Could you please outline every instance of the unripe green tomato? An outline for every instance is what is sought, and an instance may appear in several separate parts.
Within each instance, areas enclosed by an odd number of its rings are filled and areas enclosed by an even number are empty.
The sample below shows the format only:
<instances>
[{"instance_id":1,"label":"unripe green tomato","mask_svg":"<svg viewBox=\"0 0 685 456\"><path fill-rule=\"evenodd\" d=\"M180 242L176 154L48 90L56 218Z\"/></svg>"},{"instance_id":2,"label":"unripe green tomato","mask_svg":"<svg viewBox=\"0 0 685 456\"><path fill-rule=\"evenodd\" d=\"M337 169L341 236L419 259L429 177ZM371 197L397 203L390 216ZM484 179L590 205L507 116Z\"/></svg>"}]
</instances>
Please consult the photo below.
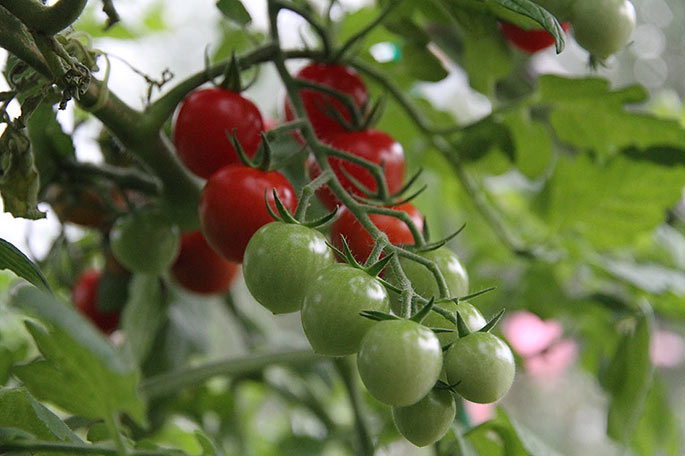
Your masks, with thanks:
<instances>
[{"instance_id":1,"label":"unripe green tomato","mask_svg":"<svg viewBox=\"0 0 685 456\"><path fill-rule=\"evenodd\" d=\"M468 302L464 301L457 304L453 302L442 303L438 304L443 308L452 312L457 311L470 331L473 332L477 331L488 323L477 308ZM456 325L449 321L443 316L435 312L431 312L423 321L422 324L431 328L443 328L456 329ZM436 335L443 346L453 342L459 337L455 331L454 333L441 333Z\"/></svg>"},{"instance_id":2,"label":"unripe green tomato","mask_svg":"<svg viewBox=\"0 0 685 456\"><path fill-rule=\"evenodd\" d=\"M363 310L390 311L388 293L378 280L360 269L344 264L333 264L320 271L306 289L301 315L303 329L314 351L321 354L332 356L342 356L356 353L359 349L360 343L366 332L377 323L358 314Z\"/></svg>"},{"instance_id":3,"label":"unripe green tomato","mask_svg":"<svg viewBox=\"0 0 685 456\"><path fill-rule=\"evenodd\" d=\"M180 242L180 233L179 228L168 220L160 210L142 210L122 216L115 222L110 233L110 241L112 253L121 264L132 272L158 274L168 269L174 261L178 254Z\"/></svg>"},{"instance_id":4,"label":"unripe green tomato","mask_svg":"<svg viewBox=\"0 0 685 456\"><path fill-rule=\"evenodd\" d=\"M445 355L444 367L448 383L462 396L469 401L479 403L489 403L497 401L507 393L513 382L515 374L515 364L513 355L510 349L501 339L487 332L476 332L459 339L452 345Z\"/></svg>"},{"instance_id":5,"label":"unripe green tomato","mask_svg":"<svg viewBox=\"0 0 685 456\"><path fill-rule=\"evenodd\" d=\"M594 56L605 59L622 49L628 43L636 24L636 13L633 4L628 0L577 0L572 4L571 15L571 22L573 26L575 38L579 45L588 51Z\"/></svg>"},{"instance_id":6,"label":"unripe green tomato","mask_svg":"<svg viewBox=\"0 0 685 456\"><path fill-rule=\"evenodd\" d=\"M361 344L357 359L360 376L369 393L379 401L392 406L407 406L416 403L429 393L437 381L441 372L443 357L439 340L430 329L411 320L385 320L377 323L368 331Z\"/></svg>"},{"instance_id":7,"label":"unripe green tomato","mask_svg":"<svg viewBox=\"0 0 685 456\"><path fill-rule=\"evenodd\" d=\"M418 447L423 447L431 444L442 438L449 429L456 415L456 407L454 399L449 391L444 389L434 389L418 402L409 406L392 408L393 420L398 430L405 438Z\"/></svg>"},{"instance_id":8,"label":"unripe green tomato","mask_svg":"<svg viewBox=\"0 0 685 456\"><path fill-rule=\"evenodd\" d=\"M456 254L445 246L435 250L419 253L422 257L434 261L444 277L447 286L449 297L459 297L468 294L468 278L467 273ZM439 297L439 289L435 277L428 268L421 264L406 258L402 257L400 263L407 277L410 281L415 291L424 298ZM399 294L391 292L391 304L393 311L397 314L401 314L401 306ZM394 275L392 269L388 268L384 278L396 286L398 282Z\"/></svg>"},{"instance_id":9,"label":"unripe green tomato","mask_svg":"<svg viewBox=\"0 0 685 456\"><path fill-rule=\"evenodd\" d=\"M299 311L302 306L307 286L321 269L335 263L333 252L327 245L325 236L314 229L291 223L273 222L260 227L248 242L243 259L243 273L246 284L250 292L257 301L275 314Z\"/></svg>"}]
</instances>

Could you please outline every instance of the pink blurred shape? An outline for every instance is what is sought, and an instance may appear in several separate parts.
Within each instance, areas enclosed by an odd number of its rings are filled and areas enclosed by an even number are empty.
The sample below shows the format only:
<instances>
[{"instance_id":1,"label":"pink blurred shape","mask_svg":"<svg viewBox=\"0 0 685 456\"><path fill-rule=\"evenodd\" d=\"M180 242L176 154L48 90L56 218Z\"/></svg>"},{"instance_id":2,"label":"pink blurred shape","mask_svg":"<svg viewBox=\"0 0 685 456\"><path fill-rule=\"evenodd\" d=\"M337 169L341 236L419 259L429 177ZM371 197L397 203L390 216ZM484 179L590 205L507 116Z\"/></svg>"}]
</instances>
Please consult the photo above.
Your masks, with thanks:
<instances>
[{"instance_id":1,"label":"pink blurred shape","mask_svg":"<svg viewBox=\"0 0 685 456\"><path fill-rule=\"evenodd\" d=\"M489 420L494 417L495 408L495 404L483 404L475 403L465 400L464 401L464 405L466 412L468 416L471 421L471 425L475 426Z\"/></svg>"},{"instance_id":2,"label":"pink blurred shape","mask_svg":"<svg viewBox=\"0 0 685 456\"><path fill-rule=\"evenodd\" d=\"M685 361L685 344L683 337L671 331L663 330L656 330L652 336L650 348L650 356L652 363L656 366L673 368L678 366Z\"/></svg>"},{"instance_id":3,"label":"pink blurred shape","mask_svg":"<svg viewBox=\"0 0 685 456\"><path fill-rule=\"evenodd\" d=\"M546 348L554 341L560 338L563 332L561 324L554 320L543 321L538 316L526 311L518 311L511 314L502 324L502 331L514 350L524 357L532 356L540 352Z\"/></svg>"},{"instance_id":4,"label":"pink blurred shape","mask_svg":"<svg viewBox=\"0 0 685 456\"><path fill-rule=\"evenodd\" d=\"M529 358L525 359L524 364L526 371L535 377L542 378L551 378L556 377L564 372L569 366L575 362L577 351L577 344L575 340L571 339L562 339L554 343L538 354Z\"/></svg>"}]
</instances>

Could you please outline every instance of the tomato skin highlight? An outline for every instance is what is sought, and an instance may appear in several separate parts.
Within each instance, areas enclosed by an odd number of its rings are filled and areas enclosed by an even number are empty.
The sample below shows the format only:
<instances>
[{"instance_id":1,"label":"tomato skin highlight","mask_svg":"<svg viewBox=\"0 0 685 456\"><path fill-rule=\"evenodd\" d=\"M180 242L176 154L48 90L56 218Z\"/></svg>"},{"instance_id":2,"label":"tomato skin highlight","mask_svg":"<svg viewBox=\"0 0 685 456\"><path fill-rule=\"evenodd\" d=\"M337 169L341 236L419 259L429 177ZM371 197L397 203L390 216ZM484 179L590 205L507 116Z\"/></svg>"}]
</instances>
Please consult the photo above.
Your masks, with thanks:
<instances>
[{"instance_id":1,"label":"tomato skin highlight","mask_svg":"<svg viewBox=\"0 0 685 456\"><path fill-rule=\"evenodd\" d=\"M238 93L219 88L199 89L189 94L183 101L175 121L173 138L178 156L185 166L196 175L206 179L223 166L240 163L238 155L229 138L235 128L238 141L248 156L253 158L261 142L260 132L264 131L264 123L259 109L249 100Z\"/></svg>"},{"instance_id":2,"label":"tomato skin highlight","mask_svg":"<svg viewBox=\"0 0 685 456\"><path fill-rule=\"evenodd\" d=\"M143 209L118 218L115 222L110 233L110 242L113 255L122 265L131 271L141 273L158 274L168 269L173 263L178 254L180 242L180 233L178 227L170 223L161 211Z\"/></svg>"},{"instance_id":3,"label":"tomato skin highlight","mask_svg":"<svg viewBox=\"0 0 685 456\"><path fill-rule=\"evenodd\" d=\"M358 314L364 310L390 311L388 296L384 287L373 277L361 270L345 264L336 263L321 270L307 288L304 298L301 314L303 329L314 351L321 354L332 356L342 356L356 353L363 337L376 323Z\"/></svg>"},{"instance_id":4,"label":"tomato skin highlight","mask_svg":"<svg viewBox=\"0 0 685 456\"><path fill-rule=\"evenodd\" d=\"M210 247L201 231L195 231L182 234L179 254L171 268L171 273L177 283L187 290L200 294L221 294L227 292L239 271L238 265L223 258Z\"/></svg>"},{"instance_id":5,"label":"tomato skin highlight","mask_svg":"<svg viewBox=\"0 0 685 456\"><path fill-rule=\"evenodd\" d=\"M300 310L303 304L307 287L319 271L335 262L333 253L326 243L326 237L316 230L305 226L281 222L271 222L261 227L252 237L246 247L243 264L244 279L251 294L258 302L275 314L294 312Z\"/></svg>"},{"instance_id":6,"label":"tomato skin highlight","mask_svg":"<svg viewBox=\"0 0 685 456\"><path fill-rule=\"evenodd\" d=\"M424 447L441 439L449 429L456 415L456 406L453 396L446 390L433 389L422 399L413 405L402 407L392 407L393 420L398 430L405 438L418 447Z\"/></svg>"},{"instance_id":7,"label":"tomato skin highlight","mask_svg":"<svg viewBox=\"0 0 685 456\"><path fill-rule=\"evenodd\" d=\"M81 273L76 279L72 291L71 297L73 305L105 334L111 334L119 326L120 312L106 312L99 310L97 305L98 299L98 287L102 273L93 269L89 269Z\"/></svg>"},{"instance_id":8,"label":"tomato skin highlight","mask_svg":"<svg viewBox=\"0 0 685 456\"><path fill-rule=\"evenodd\" d=\"M410 320L387 320L378 322L367 332L362 341L357 358L358 368L362 381L371 395L379 401L392 406L406 406L414 404L428 394L438 380L442 366L442 352L440 344L434 333L428 328Z\"/></svg>"},{"instance_id":9,"label":"tomato skin highlight","mask_svg":"<svg viewBox=\"0 0 685 456\"><path fill-rule=\"evenodd\" d=\"M265 195L272 209L276 211L272 189L275 189L280 200L288 210L294 210L297 204L294 188L279 171L263 171L239 165L230 165L221 169L211 176L202 191L199 206L199 214L202 230L210 246L218 253L231 262L242 263L245 249L251 237L259 228L273 220L266 208Z\"/></svg>"},{"instance_id":10,"label":"tomato skin highlight","mask_svg":"<svg viewBox=\"0 0 685 456\"><path fill-rule=\"evenodd\" d=\"M331 226L330 236L332 244L341 251L343 250L342 236L344 236L356 260L362 264L367 260L374 246L374 240L349 210L344 207L340 211L339 217ZM368 214L370 219L382 232L386 233L391 244L396 245L402 244L413 245L414 239L409 227L398 218L386 215L374 214ZM423 216L412 203L406 203L392 208L406 212L420 231L423 231Z\"/></svg>"},{"instance_id":11,"label":"tomato skin highlight","mask_svg":"<svg viewBox=\"0 0 685 456\"><path fill-rule=\"evenodd\" d=\"M503 22L498 25L500 29L510 43L522 51L529 53L535 53L547 48L555 44L554 38L550 33L543 29L531 29L527 30L510 23ZM570 26L568 21L561 22L562 30L567 31Z\"/></svg>"},{"instance_id":12,"label":"tomato skin highlight","mask_svg":"<svg viewBox=\"0 0 685 456\"><path fill-rule=\"evenodd\" d=\"M369 130L353 131L339 134L329 141L330 146L379 165L384 164L385 168L384 173L390 194L398 192L402 187L405 174L405 159L402 146L387 134L378 130L368 129ZM335 174L343 187L351 193L360 196L365 196L343 173L342 168L366 188L373 192L377 189L376 182L371 173L365 168L338 157L329 157L328 160ZM324 205L332 210L341 203L327 186L323 186L317 191L317 195ZM314 158L310 157L306 163L307 168L310 178L316 178L321 172Z\"/></svg>"},{"instance_id":13,"label":"tomato skin highlight","mask_svg":"<svg viewBox=\"0 0 685 456\"><path fill-rule=\"evenodd\" d=\"M366 87L356 71L352 68L339 65L313 62L303 67L295 76L300 79L304 79L330 88L350 96L356 105L360 108L367 103L368 97ZM307 115L317 136L324 141L329 140L338 134L346 131L336 118L326 113L329 108L334 108L347 123L351 121L352 117L346 105L333 96L322 93L312 89L301 89L300 94ZM285 118L287 122L295 118L290 101L286 99L285 108ZM297 135L298 140L302 143L302 138Z\"/></svg>"},{"instance_id":14,"label":"tomato skin highlight","mask_svg":"<svg viewBox=\"0 0 685 456\"><path fill-rule=\"evenodd\" d=\"M497 401L507 393L513 382L515 374L515 363L513 355L510 349L501 339L487 332L475 332L456 340L445 355L444 366L448 382L462 396L469 401L479 403L489 403Z\"/></svg>"}]
</instances>

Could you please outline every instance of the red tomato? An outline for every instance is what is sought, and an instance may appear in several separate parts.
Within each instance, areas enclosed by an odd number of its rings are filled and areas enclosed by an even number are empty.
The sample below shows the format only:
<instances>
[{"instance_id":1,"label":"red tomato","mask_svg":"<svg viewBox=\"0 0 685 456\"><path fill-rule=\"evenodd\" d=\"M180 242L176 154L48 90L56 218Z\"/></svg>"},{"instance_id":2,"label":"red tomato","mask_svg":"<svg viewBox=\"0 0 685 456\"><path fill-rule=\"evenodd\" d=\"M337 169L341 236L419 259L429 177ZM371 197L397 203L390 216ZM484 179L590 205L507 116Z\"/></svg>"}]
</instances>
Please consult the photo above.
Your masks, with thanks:
<instances>
[{"instance_id":1,"label":"red tomato","mask_svg":"<svg viewBox=\"0 0 685 456\"><path fill-rule=\"evenodd\" d=\"M200 177L208 178L220 168L226 165L240 163L239 157L227 136L235 129L238 141L248 156L253 157L256 153L261 140L260 132L264 130L262 115L256 106L238 93L219 88L210 88L193 91L182 103L174 127L174 141L178 155L187 168Z\"/></svg>"},{"instance_id":2,"label":"red tomato","mask_svg":"<svg viewBox=\"0 0 685 456\"><path fill-rule=\"evenodd\" d=\"M273 188L277 193L279 198L286 208L293 210L297 203L294 189L285 177L278 171L267 172L239 165L229 165L214 173L207 182L202 192L199 205L199 214L202 230L210 246L225 258L236 263L241 263L246 246L251 237L260 227L273 220L265 207L265 191L268 196L268 200L274 210Z\"/></svg>"},{"instance_id":3,"label":"red tomato","mask_svg":"<svg viewBox=\"0 0 685 456\"><path fill-rule=\"evenodd\" d=\"M405 172L405 160L402 146L386 133L377 130L370 129L366 130L346 132L340 134L330 141L331 146L377 164L385 164L385 176L390 193L394 193L400 190L403 184ZM329 161L336 175L345 189L351 193L358 195L364 195L342 172L343 168L358 181L371 191L376 191L376 181L368 170L358 165L336 157L329 157ZM317 193L318 197L330 210L340 204L337 198L328 187L321 187ZM320 169L312 156L306 162L309 174L312 179L320 174Z\"/></svg>"},{"instance_id":4,"label":"red tomato","mask_svg":"<svg viewBox=\"0 0 685 456\"><path fill-rule=\"evenodd\" d=\"M356 260L362 264L367 260L374 246L374 241L370 234L366 231L352 213L347 208L343 208L339 217L331 226L331 239L334 246L339 249L343 249L341 235L344 236ZM414 244L414 239L407 225L399 219L391 216L376 214L369 214L369 218L379 229L387 234L390 241L393 245L404 244ZM410 203L406 203L392 208L408 213L419 230L423 230L423 216L415 206Z\"/></svg>"},{"instance_id":5,"label":"red tomato","mask_svg":"<svg viewBox=\"0 0 685 456\"><path fill-rule=\"evenodd\" d=\"M357 106L361 108L369 100L365 85L355 70L344 66L319 63L314 62L309 64L300 70L296 77L302 79L308 80L321 85L326 86L351 96ZM332 116L327 113L327 109L334 108L344 120L349 122L352 118L347 107L332 95L325 95L313 89L302 89L300 93L306 112L318 137L324 140L331 139L336 135L345 131L344 127ZM295 118L290 102L286 99L285 108L285 119L289 121Z\"/></svg>"},{"instance_id":6,"label":"red tomato","mask_svg":"<svg viewBox=\"0 0 685 456\"><path fill-rule=\"evenodd\" d=\"M91 269L85 271L78 276L72 290L72 301L75 307L92 321L92 323L105 333L110 334L118 327L119 321L119 312L104 312L98 309L97 303L98 299L98 287L101 276L101 272Z\"/></svg>"},{"instance_id":7,"label":"red tomato","mask_svg":"<svg viewBox=\"0 0 685 456\"><path fill-rule=\"evenodd\" d=\"M219 255L210 247L201 231L187 232L182 235L179 255L171 268L171 272L176 281L187 290L202 294L220 294L226 292L230 287L239 269L238 265L225 259Z\"/></svg>"},{"instance_id":8,"label":"red tomato","mask_svg":"<svg viewBox=\"0 0 685 456\"><path fill-rule=\"evenodd\" d=\"M535 29L525 30L511 23L500 23L500 29L509 41L511 43L519 49L528 53L534 53L551 46L555 43L553 36L543 29ZM570 22L566 21L561 23L563 30L567 31L570 26Z\"/></svg>"}]
</instances>

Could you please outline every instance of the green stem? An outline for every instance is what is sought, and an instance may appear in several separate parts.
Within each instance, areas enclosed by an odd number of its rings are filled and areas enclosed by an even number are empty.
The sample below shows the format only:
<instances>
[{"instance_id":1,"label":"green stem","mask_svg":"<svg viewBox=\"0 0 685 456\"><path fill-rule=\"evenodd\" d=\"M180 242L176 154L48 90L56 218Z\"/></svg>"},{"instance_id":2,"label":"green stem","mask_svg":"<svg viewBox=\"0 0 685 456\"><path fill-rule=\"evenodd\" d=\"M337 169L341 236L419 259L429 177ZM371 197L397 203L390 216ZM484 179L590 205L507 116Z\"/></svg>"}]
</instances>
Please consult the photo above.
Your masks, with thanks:
<instances>
[{"instance_id":1,"label":"green stem","mask_svg":"<svg viewBox=\"0 0 685 456\"><path fill-rule=\"evenodd\" d=\"M92 180L95 177L101 177L110 181L122 188L136 190L152 195L160 193L160 186L158 182L152 179L146 174L134 168L122 168L105 164L95 164L86 162L68 161L63 161L60 166L70 174L78 179Z\"/></svg>"},{"instance_id":2,"label":"green stem","mask_svg":"<svg viewBox=\"0 0 685 456\"><path fill-rule=\"evenodd\" d=\"M0 6L4 7L26 25L30 29L45 35L53 35L63 30L76 21L82 12L88 0L60 0L51 6L47 6L36 0L0 0Z\"/></svg>"},{"instance_id":3,"label":"green stem","mask_svg":"<svg viewBox=\"0 0 685 456\"><path fill-rule=\"evenodd\" d=\"M300 350L280 353L257 355L249 357L217 361L175 372L160 375L144 380L140 386L140 390L150 399L166 395L187 387L194 386L216 376L237 376L260 371L271 365L296 365L309 364L322 361L327 358L315 354L310 350Z\"/></svg>"},{"instance_id":4,"label":"green stem","mask_svg":"<svg viewBox=\"0 0 685 456\"><path fill-rule=\"evenodd\" d=\"M106 425L110 433L115 444L116 450L118 456L128 456L128 450L125 445L119 428L119 422L118 417L114 412L110 416L105 419Z\"/></svg>"},{"instance_id":5,"label":"green stem","mask_svg":"<svg viewBox=\"0 0 685 456\"><path fill-rule=\"evenodd\" d=\"M0 453L13 453L25 452L33 454L37 453L48 452L83 454L94 454L110 456L119 456L117 449L98 445L86 445L82 444L58 442L34 440L29 440L23 441L19 440L0 444ZM178 451L131 450L128 456L178 456L185 454Z\"/></svg>"},{"instance_id":6,"label":"green stem","mask_svg":"<svg viewBox=\"0 0 685 456\"><path fill-rule=\"evenodd\" d=\"M355 380L354 373L354 369L351 356L346 358L336 358L334 362L337 369L344 383L353 411L355 419L355 427L359 443L359 454L365 456L373 456L374 452L374 447L364 420L364 416L360 401L358 384Z\"/></svg>"},{"instance_id":7,"label":"green stem","mask_svg":"<svg viewBox=\"0 0 685 456\"><path fill-rule=\"evenodd\" d=\"M299 221L303 221L304 219L312 197L315 193L317 189L326 184L331 178L331 173L327 171L322 173L303 187L300 196L294 218Z\"/></svg>"},{"instance_id":8,"label":"green stem","mask_svg":"<svg viewBox=\"0 0 685 456\"><path fill-rule=\"evenodd\" d=\"M278 0L277 3L279 8L289 10L297 14L310 24L314 30L320 37L324 56L329 56L332 50L328 29L315 18L306 10L293 3Z\"/></svg>"},{"instance_id":9,"label":"green stem","mask_svg":"<svg viewBox=\"0 0 685 456\"><path fill-rule=\"evenodd\" d=\"M29 65L44 76L51 78L51 73L50 68L45 58L40 51L29 31L24 24L6 9L0 5L0 46L8 51Z\"/></svg>"}]
</instances>

